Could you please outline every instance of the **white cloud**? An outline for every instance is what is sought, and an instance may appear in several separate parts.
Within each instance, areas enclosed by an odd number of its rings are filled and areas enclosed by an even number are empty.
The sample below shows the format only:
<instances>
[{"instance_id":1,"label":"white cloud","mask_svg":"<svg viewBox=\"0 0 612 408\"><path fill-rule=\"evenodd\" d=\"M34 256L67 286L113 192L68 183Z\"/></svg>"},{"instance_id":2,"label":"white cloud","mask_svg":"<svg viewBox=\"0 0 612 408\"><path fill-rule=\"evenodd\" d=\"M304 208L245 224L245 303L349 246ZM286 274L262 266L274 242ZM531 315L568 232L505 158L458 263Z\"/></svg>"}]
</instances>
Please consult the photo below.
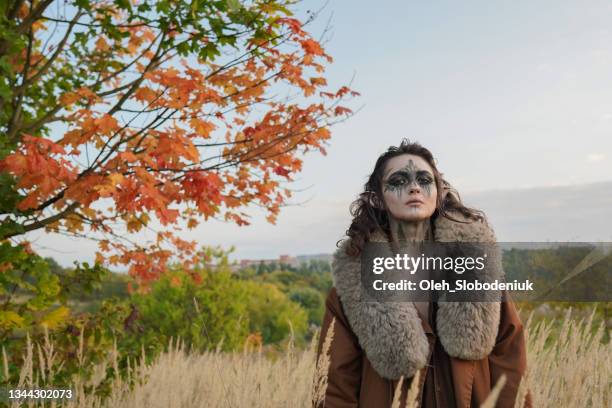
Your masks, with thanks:
<instances>
[{"instance_id":1,"label":"white cloud","mask_svg":"<svg viewBox=\"0 0 612 408\"><path fill-rule=\"evenodd\" d=\"M602 153L592 153L587 156L587 161L593 163L600 162L606 159L606 155Z\"/></svg>"},{"instance_id":2,"label":"white cloud","mask_svg":"<svg viewBox=\"0 0 612 408\"><path fill-rule=\"evenodd\" d=\"M612 113L606 113L601 116L601 120L606 121L608 121L612 119Z\"/></svg>"}]
</instances>

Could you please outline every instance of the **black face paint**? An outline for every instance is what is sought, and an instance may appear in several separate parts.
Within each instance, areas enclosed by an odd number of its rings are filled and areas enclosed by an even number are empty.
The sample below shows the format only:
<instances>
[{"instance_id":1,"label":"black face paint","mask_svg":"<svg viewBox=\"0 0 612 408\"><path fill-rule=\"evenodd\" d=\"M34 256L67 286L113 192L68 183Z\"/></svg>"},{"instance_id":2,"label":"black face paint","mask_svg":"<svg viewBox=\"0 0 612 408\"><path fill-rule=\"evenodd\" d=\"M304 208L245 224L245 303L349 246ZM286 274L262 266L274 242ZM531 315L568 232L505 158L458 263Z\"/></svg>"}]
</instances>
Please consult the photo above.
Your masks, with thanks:
<instances>
[{"instance_id":1,"label":"black face paint","mask_svg":"<svg viewBox=\"0 0 612 408\"><path fill-rule=\"evenodd\" d=\"M434 179L430 172L425 170L421 170L417 167L415 165L411 159L409 163L404 167L391 174L384 184L384 191L391 191L396 193L399 198L404 190L415 182L419 185L428 197L431 196Z\"/></svg>"}]
</instances>

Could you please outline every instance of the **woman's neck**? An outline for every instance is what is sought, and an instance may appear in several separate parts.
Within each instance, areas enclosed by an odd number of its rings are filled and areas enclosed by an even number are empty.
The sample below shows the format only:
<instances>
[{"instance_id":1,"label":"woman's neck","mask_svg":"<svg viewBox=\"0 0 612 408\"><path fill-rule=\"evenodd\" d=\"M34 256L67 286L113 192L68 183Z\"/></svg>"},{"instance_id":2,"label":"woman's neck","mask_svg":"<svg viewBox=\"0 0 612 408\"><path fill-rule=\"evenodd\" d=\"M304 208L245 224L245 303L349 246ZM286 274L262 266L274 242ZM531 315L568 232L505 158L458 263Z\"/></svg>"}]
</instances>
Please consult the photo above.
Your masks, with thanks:
<instances>
[{"instance_id":1,"label":"woman's neck","mask_svg":"<svg viewBox=\"0 0 612 408\"><path fill-rule=\"evenodd\" d=\"M403 241L411 242L428 241L432 239L432 232L429 218L418 221L411 221L399 220L391 216L390 223L391 235L394 241L398 242Z\"/></svg>"},{"instance_id":2,"label":"woman's neck","mask_svg":"<svg viewBox=\"0 0 612 408\"><path fill-rule=\"evenodd\" d=\"M392 240L391 245L395 253L402 251L414 251L414 245L408 245L413 249L402 248L401 242L416 242L433 241L433 232L431 226L430 217L424 220L411 222L397 219L390 217L390 225ZM427 322L430 326L433 324L430 318L429 309L431 303L427 300L413 302L414 305L418 312L420 318ZM422 244L415 244L418 246Z\"/></svg>"}]
</instances>

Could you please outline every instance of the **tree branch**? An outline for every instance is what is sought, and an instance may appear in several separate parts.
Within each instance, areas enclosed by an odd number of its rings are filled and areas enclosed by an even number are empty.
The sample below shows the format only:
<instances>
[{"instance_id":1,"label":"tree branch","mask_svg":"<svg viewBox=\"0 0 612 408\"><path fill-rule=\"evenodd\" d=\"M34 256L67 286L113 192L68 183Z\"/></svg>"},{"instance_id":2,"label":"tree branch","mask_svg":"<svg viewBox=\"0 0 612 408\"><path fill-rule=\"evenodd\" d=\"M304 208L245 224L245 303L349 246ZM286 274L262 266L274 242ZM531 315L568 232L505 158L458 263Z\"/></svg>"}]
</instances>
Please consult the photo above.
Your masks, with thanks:
<instances>
[{"instance_id":1,"label":"tree branch","mask_svg":"<svg viewBox=\"0 0 612 408\"><path fill-rule=\"evenodd\" d=\"M61 53L77 21L85 13L79 10L71 21L68 27L64 36L58 45L56 50L53 54L37 72L29 78L27 78L21 86L22 87L29 85L34 82L44 74L51 66L55 60Z\"/></svg>"},{"instance_id":2,"label":"tree branch","mask_svg":"<svg viewBox=\"0 0 612 408\"><path fill-rule=\"evenodd\" d=\"M38 229L45 227L45 226L61 219L65 217L81 205L77 202L74 202L67 207L62 211L54 215L39 221L23 226L23 231L10 233L1 239L7 239L17 235L19 235Z\"/></svg>"},{"instance_id":3,"label":"tree branch","mask_svg":"<svg viewBox=\"0 0 612 408\"><path fill-rule=\"evenodd\" d=\"M18 34L22 34L31 29L33 23L40 18L45 9L49 7L53 2L55 0L42 0L35 9L31 11L29 15L16 27L16 31Z\"/></svg>"}]
</instances>

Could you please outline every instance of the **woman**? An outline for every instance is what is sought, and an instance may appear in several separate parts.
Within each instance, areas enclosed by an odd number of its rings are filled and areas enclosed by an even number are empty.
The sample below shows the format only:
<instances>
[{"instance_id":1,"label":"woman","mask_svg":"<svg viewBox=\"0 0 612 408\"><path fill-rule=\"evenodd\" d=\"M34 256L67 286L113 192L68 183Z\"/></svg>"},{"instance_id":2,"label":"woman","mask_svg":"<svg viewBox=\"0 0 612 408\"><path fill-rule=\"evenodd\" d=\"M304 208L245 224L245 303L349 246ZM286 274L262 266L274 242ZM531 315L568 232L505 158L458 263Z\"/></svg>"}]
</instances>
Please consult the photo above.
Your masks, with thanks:
<instances>
[{"instance_id":1,"label":"woman","mask_svg":"<svg viewBox=\"0 0 612 408\"><path fill-rule=\"evenodd\" d=\"M400 397L402 407L415 373L419 372L418 397L419 407L480 407L501 375L505 375L506 381L495 407L514 407L520 381L526 368L526 353L523 328L514 306L503 293L502 302L441 302L360 302L360 255L367 242L389 242L395 249L401 241L470 242L495 242L495 235L482 213L464 206L437 169L432 154L421 145L403 140L399 147L391 147L379 157L363 192L351 207L352 222L347 232L348 237L334 254L333 271L334 286L328 295L318 351L321 355L324 339L333 320L334 334L329 350L330 360L324 406L328 408L359 407L390 407L400 378L404 377Z\"/></svg>"}]
</instances>

